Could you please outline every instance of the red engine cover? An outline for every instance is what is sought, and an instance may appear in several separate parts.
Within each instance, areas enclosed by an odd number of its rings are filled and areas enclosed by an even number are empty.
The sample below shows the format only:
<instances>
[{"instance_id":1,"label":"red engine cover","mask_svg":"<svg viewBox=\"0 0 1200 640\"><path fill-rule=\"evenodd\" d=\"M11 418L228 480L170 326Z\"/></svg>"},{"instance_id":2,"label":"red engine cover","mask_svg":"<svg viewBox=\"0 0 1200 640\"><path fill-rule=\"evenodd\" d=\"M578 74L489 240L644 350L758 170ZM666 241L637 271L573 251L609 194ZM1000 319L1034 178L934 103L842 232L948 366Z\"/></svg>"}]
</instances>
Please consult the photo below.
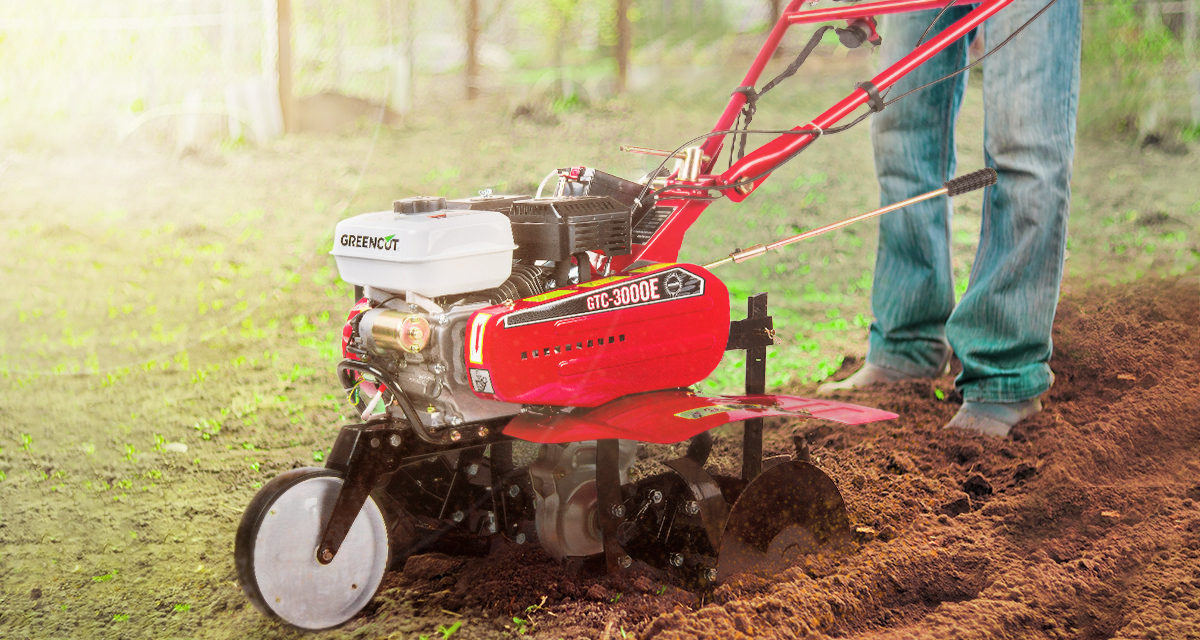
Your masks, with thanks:
<instances>
[{"instance_id":1,"label":"red engine cover","mask_svg":"<svg viewBox=\"0 0 1200 640\"><path fill-rule=\"evenodd\" d=\"M721 360L728 338L729 304L727 287L717 278L699 266L686 264L655 264L626 273L555 290L511 303L484 308L471 317L465 356L474 390L480 397L514 403L592 407L632 393L689 386L707 377Z\"/></svg>"}]
</instances>

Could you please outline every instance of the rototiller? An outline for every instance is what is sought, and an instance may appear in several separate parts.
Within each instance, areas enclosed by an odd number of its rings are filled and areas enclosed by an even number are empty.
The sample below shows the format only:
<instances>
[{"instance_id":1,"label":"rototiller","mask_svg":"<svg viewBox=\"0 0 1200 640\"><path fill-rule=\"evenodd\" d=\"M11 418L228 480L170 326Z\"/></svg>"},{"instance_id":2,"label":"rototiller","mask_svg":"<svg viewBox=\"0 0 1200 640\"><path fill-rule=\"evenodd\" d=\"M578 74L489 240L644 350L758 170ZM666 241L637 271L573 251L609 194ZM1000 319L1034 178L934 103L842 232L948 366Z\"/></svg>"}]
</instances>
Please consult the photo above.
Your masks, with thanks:
<instances>
[{"instance_id":1,"label":"rototiller","mask_svg":"<svg viewBox=\"0 0 1200 640\"><path fill-rule=\"evenodd\" d=\"M332 251L343 279L356 286L357 300L344 327L338 377L363 421L342 428L324 467L287 471L264 486L246 509L236 536L236 564L242 588L259 609L300 628L321 629L344 623L370 602L387 568L417 552L483 552L496 543L539 544L551 557L584 563L591 558L613 572L640 561L700 589L739 572L775 572L807 554L846 547L852 535L846 510L834 481L809 462L802 442L794 455L763 460L763 417L817 418L852 424L895 418L893 413L831 401L764 394L766 348L774 341L764 293L750 299L748 318L730 323L729 290L710 270L923 199L980 188L995 179L989 170L953 180L942 189L781 241L740 251L706 266L675 262L685 231L712 200L726 196L740 203L773 171L819 137L844 129L835 125L860 107L879 110L892 83L1008 4L1008 0L988 0L805 126L788 130L758 149L744 154L748 124L759 92L752 87L791 24L846 20L837 33L847 46L878 40L871 15L951 6L945 0L889 1L804 11L791 1L713 131L670 152L631 148L665 156L661 168L635 183L586 166L553 171L553 195L405 198L388 211L357 215L338 224ZM747 350L746 395L706 397L689 389L710 374L729 349ZM724 476L706 470L714 427L745 421L740 476ZM631 473L640 442L665 444L689 441L685 455L638 474ZM783 77L791 75L830 27L819 30ZM728 170L716 172L725 136L733 136ZM513 452L520 441L537 453Z\"/></svg>"}]
</instances>

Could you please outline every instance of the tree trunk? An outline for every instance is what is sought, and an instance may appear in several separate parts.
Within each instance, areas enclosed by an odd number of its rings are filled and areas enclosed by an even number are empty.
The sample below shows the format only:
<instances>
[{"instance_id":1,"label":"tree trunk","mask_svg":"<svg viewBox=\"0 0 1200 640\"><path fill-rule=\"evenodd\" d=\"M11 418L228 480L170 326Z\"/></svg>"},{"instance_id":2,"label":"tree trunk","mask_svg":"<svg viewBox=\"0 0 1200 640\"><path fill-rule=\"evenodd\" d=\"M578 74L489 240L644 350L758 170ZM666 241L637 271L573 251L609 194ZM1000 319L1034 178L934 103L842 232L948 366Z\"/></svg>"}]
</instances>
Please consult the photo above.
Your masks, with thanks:
<instances>
[{"instance_id":1,"label":"tree trunk","mask_svg":"<svg viewBox=\"0 0 1200 640\"><path fill-rule=\"evenodd\" d=\"M384 14L381 18L389 21L391 33L398 33L401 40L399 49L393 58L392 77L392 90L388 97L388 104L395 111L401 114L409 114L413 110L415 86L415 55L414 0L386 0Z\"/></svg>"},{"instance_id":2,"label":"tree trunk","mask_svg":"<svg viewBox=\"0 0 1200 640\"><path fill-rule=\"evenodd\" d=\"M466 99L471 100L476 98L479 92L478 83L479 68L478 53L478 44L480 32L479 0L468 0L466 14Z\"/></svg>"},{"instance_id":3,"label":"tree trunk","mask_svg":"<svg viewBox=\"0 0 1200 640\"><path fill-rule=\"evenodd\" d=\"M292 18L290 0L276 0L277 50L276 67L278 79L278 93L282 117L283 129L285 133L296 131L296 119L292 83L292 51L291 42Z\"/></svg>"},{"instance_id":4,"label":"tree trunk","mask_svg":"<svg viewBox=\"0 0 1200 640\"><path fill-rule=\"evenodd\" d=\"M769 0L769 21L768 30L774 26L778 21L781 15L782 9L782 0Z\"/></svg>"},{"instance_id":5,"label":"tree trunk","mask_svg":"<svg viewBox=\"0 0 1200 640\"><path fill-rule=\"evenodd\" d=\"M1198 27L1200 23L1198 16L1198 0L1187 0L1183 10L1184 18L1183 37L1185 66L1187 70L1187 82L1190 89L1190 124L1194 127L1200 127L1200 62L1198 62L1197 47Z\"/></svg>"},{"instance_id":6,"label":"tree trunk","mask_svg":"<svg viewBox=\"0 0 1200 640\"><path fill-rule=\"evenodd\" d=\"M627 90L630 55L632 46L632 39L631 26L629 18L629 11L631 0L617 0L616 7L616 19L617 37L616 48L617 78L616 93L623 93Z\"/></svg>"}]
</instances>

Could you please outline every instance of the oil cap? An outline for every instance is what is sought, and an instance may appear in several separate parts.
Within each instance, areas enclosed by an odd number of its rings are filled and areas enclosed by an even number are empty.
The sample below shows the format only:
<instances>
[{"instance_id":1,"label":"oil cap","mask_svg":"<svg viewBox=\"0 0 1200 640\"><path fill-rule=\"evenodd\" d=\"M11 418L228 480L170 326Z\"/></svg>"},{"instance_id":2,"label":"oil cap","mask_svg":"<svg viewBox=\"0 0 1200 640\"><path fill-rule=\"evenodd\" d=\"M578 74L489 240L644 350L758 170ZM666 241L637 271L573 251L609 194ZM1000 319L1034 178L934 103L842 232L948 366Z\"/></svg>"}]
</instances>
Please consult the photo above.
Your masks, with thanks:
<instances>
[{"instance_id":1,"label":"oil cap","mask_svg":"<svg viewBox=\"0 0 1200 640\"><path fill-rule=\"evenodd\" d=\"M393 201L393 212L399 214L408 214L429 213L438 211L444 209L446 205L446 199L442 197L424 196L416 196Z\"/></svg>"}]
</instances>

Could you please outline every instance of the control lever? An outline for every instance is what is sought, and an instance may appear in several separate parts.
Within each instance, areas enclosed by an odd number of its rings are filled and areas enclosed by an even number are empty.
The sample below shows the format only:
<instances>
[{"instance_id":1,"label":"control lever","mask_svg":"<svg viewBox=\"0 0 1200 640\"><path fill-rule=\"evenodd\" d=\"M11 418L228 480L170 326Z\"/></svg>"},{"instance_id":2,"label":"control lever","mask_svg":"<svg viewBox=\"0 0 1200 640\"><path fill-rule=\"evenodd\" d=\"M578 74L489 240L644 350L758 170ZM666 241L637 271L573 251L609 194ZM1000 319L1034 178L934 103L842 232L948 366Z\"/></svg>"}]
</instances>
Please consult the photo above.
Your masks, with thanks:
<instances>
[{"instance_id":1,"label":"control lever","mask_svg":"<svg viewBox=\"0 0 1200 640\"><path fill-rule=\"evenodd\" d=\"M707 270L730 263L740 263L762 255L770 251L847 226L853 223L882 215L916 203L944 195L952 197L995 184L997 180L997 172L991 168L986 168L950 180L941 188L865 213L773 242L765 245L761 244L742 250L736 251L723 259L704 265Z\"/></svg>"}]
</instances>

